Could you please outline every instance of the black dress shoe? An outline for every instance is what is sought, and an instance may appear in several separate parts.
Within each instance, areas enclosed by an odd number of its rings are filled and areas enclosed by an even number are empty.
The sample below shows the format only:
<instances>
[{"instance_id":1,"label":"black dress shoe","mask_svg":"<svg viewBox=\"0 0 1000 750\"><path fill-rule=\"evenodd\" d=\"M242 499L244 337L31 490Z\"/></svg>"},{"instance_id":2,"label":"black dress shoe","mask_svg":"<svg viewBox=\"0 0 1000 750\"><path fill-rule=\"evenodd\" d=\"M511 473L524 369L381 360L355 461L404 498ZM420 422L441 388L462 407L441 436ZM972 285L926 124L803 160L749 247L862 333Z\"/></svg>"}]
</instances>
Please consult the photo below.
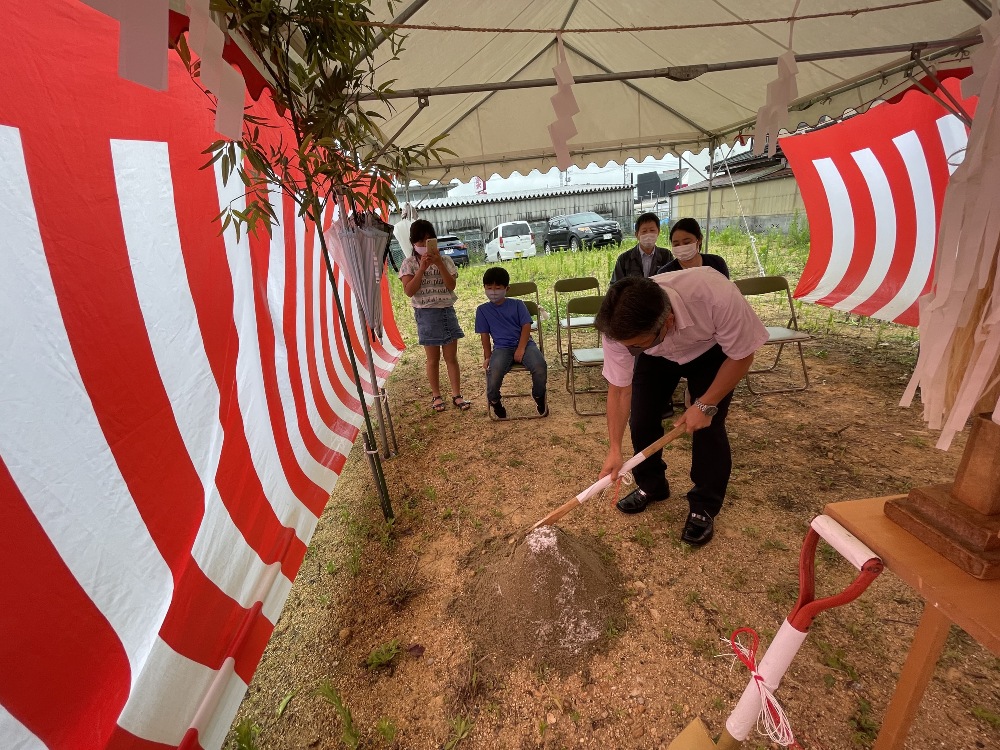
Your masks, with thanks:
<instances>
[{"instance_id":1,"label":"black dress shoe","mask_svg":"<svg viewBox=\"0 0 1000 750\"><path fill-rule=\"evenodd\" d=\"M648 503L664 500L669 497L669 488L666 495L660 496L652 496L648 495L637 487L635 490L617 502L616 507L621 511L628 514L632 514L639 513L645 510Z\"/></svg>"},{"instance_id":2,"label":"black dress shoe","mask_svg":"<svg viewBox=\"0 0 1000 750\"><path fill-rule=\"evenodd\" d=\"M682 541L694 546L701 546L708 543L712 539L714 532L714 521L712 517L706 514L690 512L681 535Z\"/></svg>"},{"instance_id":3,"label":"black dress shoe","mask_svg":"<svg viewBox=\"0 0 1000 750\"><path fill-rule=\"evenodd\" d=\"M498 418L502 420L507 418L507 412L505 408L499 400L497 402L489 405L493 408L494 413Z\"/></svg>"}]
</instances>

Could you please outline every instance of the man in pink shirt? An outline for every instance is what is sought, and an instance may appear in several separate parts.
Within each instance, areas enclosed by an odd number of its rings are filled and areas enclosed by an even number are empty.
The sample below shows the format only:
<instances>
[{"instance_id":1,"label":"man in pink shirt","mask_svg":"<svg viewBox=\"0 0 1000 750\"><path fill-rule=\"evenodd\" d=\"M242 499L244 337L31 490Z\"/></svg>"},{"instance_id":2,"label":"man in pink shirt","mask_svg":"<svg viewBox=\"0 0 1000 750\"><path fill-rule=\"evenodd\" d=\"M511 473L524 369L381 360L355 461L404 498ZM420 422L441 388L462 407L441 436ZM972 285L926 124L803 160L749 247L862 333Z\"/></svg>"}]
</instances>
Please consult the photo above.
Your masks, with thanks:
<instances>
[{"instance_id":1,"label":"man in pink shirt","mask_svg":"<svg viewBox=\"0 0 1000 750\"><path fill-rule=\"evenodd\" d=\"M681 540L693 545L704 545L714 534L714 519L722 507L732 466L731 452L725 422L734 388L750 369L755 351L768 340L768 332L733 282L710 267L701 267L644 278L630 277L611 285L594 323L604 336L604 376L609 383L607 418L610 447L600 475L617 474L623 463L621 444L627 419L634 449L641 450L664 435L660 418L681 376L687 378L689 394L694 401L682 417L692 438L692 489L687 493L690 509ZM617 503L624 513L641 513L648 503L666 499L670 493L661 450L633 470L638 488Z\"/></svg>"}]
</instances>

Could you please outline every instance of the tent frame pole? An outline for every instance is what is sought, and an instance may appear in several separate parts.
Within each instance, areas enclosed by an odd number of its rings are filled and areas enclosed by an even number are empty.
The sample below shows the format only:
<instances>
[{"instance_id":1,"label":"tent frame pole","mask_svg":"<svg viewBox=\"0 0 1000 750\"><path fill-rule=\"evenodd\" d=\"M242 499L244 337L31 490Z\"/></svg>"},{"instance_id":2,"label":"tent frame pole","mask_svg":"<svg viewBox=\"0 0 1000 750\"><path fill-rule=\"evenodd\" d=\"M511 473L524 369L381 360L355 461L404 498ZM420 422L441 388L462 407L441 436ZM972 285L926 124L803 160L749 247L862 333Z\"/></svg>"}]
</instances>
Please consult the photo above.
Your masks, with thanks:
<instances>
[{"instance_id":1,"label":"tent frame pole","mask_svg":"<svg viewBox=\"0 0 1000 750\"><path fill-rule=\"evenodd\" d=\"M709 241L711 230L711 204L713 185L715 157L715 153L717 145L717 139L711 138L709 147L710 155L710 160L708 178L706 216L706 223L703 242L703 251L707 251L709 246Z\"/></svg>"},{"instance_id":2,"label":"tent frame pole","mask_svg":"<svg viewBox=\"0 0 1000 750\"><path fill-rule=\"evenodd\" d=\"M689 81L707 73L773 66L777 64L778 57L770 57L718 63L700 64L614 73L605 73L574 76L574 85L580 84L614 82L654 78L666 78L676 81ZM952 39L921 41L905 44L802 54L794 56L798 63L889 54L918 54L925 51L949 48L957 51L982 43L982 35L976 35ZM419 98L540 88L558 86L555 78L522 80L398 90L360 96L359 100ZM911 61L910 66L916 66L917 62Z\"/></svg>"}]
</instances>

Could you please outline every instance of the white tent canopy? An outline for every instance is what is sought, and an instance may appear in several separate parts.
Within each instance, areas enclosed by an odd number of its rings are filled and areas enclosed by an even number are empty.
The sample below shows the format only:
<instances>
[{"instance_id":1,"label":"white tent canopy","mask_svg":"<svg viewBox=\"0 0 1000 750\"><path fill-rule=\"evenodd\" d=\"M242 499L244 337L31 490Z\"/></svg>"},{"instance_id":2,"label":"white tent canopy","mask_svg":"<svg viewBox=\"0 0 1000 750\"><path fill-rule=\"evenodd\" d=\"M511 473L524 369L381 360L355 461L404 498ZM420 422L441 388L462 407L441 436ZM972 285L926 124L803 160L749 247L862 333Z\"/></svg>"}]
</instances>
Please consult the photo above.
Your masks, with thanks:
<instances>
[{"instance_id":1,"label":"white tent canopy","mask_svg":"<svg viewBox=\"0 0 1000 750\"><path fill-rule=\"evenodd\" d=\"M922 60L937 70L968 64L961 50L969 46L989 8L980 0L930 0L909 3L898 0L714 0L695 3L688 0L509 0L487 3L464 0L410 0L390 13L387 5L374 4L380 21L453 28L448 30L410 28L399 60L387 62L378 72L379 82L394 80L392 88L401 94L383 129L401 145L425 143L442 132L450 135L442 144L458 154L410 176L422 180L502 176L555 166L555 155L547 127L555 118L549 98L556 92L553 85L451 94L448 87L488 87L551 78L556 59L556 30L562 29L568 63L575 77L638 73L623 80L575 84L572 89L581 111L573 118L579 134L569 141L571 157L578 166L703 149L751 133L758 108L765 103L767 84L778 75L773 60L787 50L790 23L761 21L790 18L796 5L793 48L799 60L798 97L790 108L788 129L866 107L872 100L892 96L925 74L911 56L911 45L935 42L919 48ZM602 33L594 30L670 25L680 29ZM687 75L688 67L708 64L709 70L689 80L670 80ZM380 63L392 56L387 43L376 51ZM895 51L848 56L845 51L886 49ZM460 31L453 27L499 29L492 31ZM425 96L426 106L420 111L417 94ZM543 29L546 33L511 33Z\"/></svg>"}]
</instances>

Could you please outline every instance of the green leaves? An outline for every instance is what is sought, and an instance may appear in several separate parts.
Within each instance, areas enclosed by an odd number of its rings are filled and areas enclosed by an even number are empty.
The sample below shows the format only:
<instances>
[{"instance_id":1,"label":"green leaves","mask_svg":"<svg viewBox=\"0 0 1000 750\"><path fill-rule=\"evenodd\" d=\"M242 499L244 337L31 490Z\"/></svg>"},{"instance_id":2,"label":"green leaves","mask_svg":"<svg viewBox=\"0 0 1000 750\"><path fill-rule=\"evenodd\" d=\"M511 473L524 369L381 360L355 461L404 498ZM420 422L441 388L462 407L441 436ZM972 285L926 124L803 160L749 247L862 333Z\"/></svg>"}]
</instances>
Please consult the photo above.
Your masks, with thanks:
<instances>
[{"instance_id":1,"label":"green leaves","mask_svg":"<svg viewBox=\"0 0 1000 750\"><path fill-rule=\"evenodd\" d=\"M263 223L269 232L277 218L266 196L277 190L292 197L300 206L300 211L315 219L325 208L331 195L342 196L354 210L368 211L385 204L396 205L392 182L405 182L413 167L441 161L442 155L454 153L438 144L447 134L439 135L424 145L399 146L390 142L379 126L394 109L386 96L395 80L375 82L377 37L384 34L390 61L398 58L404 36L368 24L375 19L368 0L300 0L292 4L275 0L211 0L211 10L225 15L230 33L240 35L256 55L268 78L273 82L273 100L285 122L277 124L246 113L241 141L217 140L202 152L210 157L201 168L219 168L224 185L236 174L244 187L245 208L229 207L219 215L224 230L234 223L237 234L254 231ZM196 81L199 66L182 38L177 45L179 55ZM368 161L359 163L362 153Z\"/></svg>"}]
</instances>

